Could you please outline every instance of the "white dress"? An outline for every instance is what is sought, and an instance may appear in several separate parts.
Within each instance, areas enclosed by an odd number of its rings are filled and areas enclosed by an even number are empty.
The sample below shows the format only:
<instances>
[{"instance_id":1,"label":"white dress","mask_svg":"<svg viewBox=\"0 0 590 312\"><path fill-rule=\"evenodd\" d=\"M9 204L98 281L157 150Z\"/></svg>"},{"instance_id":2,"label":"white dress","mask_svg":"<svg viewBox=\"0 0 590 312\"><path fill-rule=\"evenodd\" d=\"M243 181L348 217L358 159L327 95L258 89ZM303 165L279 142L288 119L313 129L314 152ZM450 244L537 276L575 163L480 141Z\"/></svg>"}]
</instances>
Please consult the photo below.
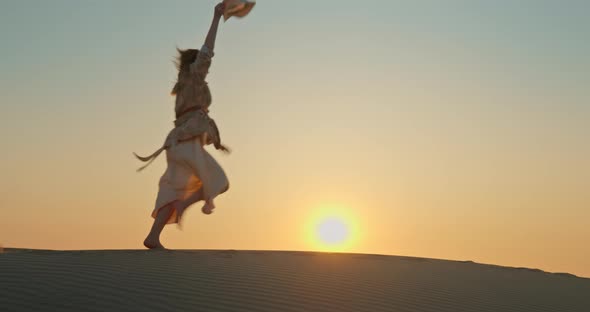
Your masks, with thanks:
<instances>
[{"instance_id":1,"label":"white dress","mask_svg":"<svg viewBox=\"0 0 590 312\"><path fill-rule=\"evenodd\" d=\"M159 182L159 189L152 217L156 217L160 209L177 200L183 200L197 193L200 195L198 200L212 199L228 190L229 184L226 174L218 163L204 148L203 144L214 144L217 149L224 149L220 142L219 133L214 121L208 116L208 109L211 103L211 95L205 79L214 53L205 46L199 52L194 63L190 64L190 71L178 81L183 84L176 95L175 110L177 114L175 128L170 131L163 146L153 154L147 157L135 156L145 162L151 163L162 151L166 150L167 168ZM166 223L179 223L179 218L175 209ZM191 109L190 113L181 113ZM143 170L147 165L139 169Z\"/></svg>"},{"instance_id":2,"label":"white dress","mask_svg":"<svg viewBox=\"0 0 590 312\"><path fill-rule=\"evenodd\" d=\"M152 217L156 217L160 209L177 200L183 200L198 192L203 189L201 196L208 194L212 198L227 191L229 187L229 183L226 174L217 162L205 149L201 144L200 138L196 138L192 140L178 144L166 150L167 168L159 182L159 190L156 201L155 207L152 213ZM175 209L166 223L178 223L179 221L177 213ZM201 197L200 200L206 199Z\"/></svg>"}]
</instances>

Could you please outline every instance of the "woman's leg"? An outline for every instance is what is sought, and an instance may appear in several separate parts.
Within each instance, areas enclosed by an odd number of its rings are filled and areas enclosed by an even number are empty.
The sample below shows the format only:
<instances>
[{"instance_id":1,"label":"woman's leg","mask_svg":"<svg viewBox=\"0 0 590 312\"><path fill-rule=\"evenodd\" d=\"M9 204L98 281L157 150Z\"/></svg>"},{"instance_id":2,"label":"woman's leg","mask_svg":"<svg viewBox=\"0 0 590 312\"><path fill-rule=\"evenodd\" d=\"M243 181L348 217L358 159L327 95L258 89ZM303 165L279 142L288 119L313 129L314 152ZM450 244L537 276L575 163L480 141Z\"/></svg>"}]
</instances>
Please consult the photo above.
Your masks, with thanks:
<instances>
[{"instance_id":1,"label":"woman's leg","mask_svg":"<svg viewBox=\"0 0 590 312\"><path fill-rule=\"evenodd\" d=\"M217 195L226 191L228 187L227 177L219 165L203 147L203 140L198 144L193 144L190 157L185 160L185 164L189 166L197 177L201 180L202 184L201 190L202 194L201 199L205 201L202 211L205 214L211 214L215 208L214 199ZM189 205L196 201L192 201Z\"/></svg>"},{"instance_id":2,"label":"woman's leg","mask_svg":"<svg viewBox=\"0 0 590 312\"><path fill-rule=\"evenodd\" d=\"M159 210L151 229L148 235L144 241L144 246L150 249L165 249L160 240L160 235L169 218L173 212L175 202L172 202Z\"/></svg>"},{"instance_id":3,"label":"woman's leg","mask_svg":"<svg viewBox=\"0 0 590 312\"><path fill-rule=\"evenodd\" d=\"M159 210L149 233L144 242L144 246L150 249L162 249L166 248L160 243L160 236L162 231L175 208L176 210L179 224L180 224L183 213L191 205L203 199L203 193L202 189L197 192L192 194L184 200L177 200L165 206Z\"/></svg>"},{"instance_id":4,"label":"woman's leg","mask_svg":"<svg viewBox=\"0 0 590 312\"><path fill-rule=\"evenodd\" d=\"M195 193L191 194L190 196L185 199L181 201L177 201L175 205L175 208L177 212L178 220L178 221L180 225L181 219L186 209L193 204L204 199L203 193L204 194L202 187L200 190Z\"/></svg>"}]
</instances>

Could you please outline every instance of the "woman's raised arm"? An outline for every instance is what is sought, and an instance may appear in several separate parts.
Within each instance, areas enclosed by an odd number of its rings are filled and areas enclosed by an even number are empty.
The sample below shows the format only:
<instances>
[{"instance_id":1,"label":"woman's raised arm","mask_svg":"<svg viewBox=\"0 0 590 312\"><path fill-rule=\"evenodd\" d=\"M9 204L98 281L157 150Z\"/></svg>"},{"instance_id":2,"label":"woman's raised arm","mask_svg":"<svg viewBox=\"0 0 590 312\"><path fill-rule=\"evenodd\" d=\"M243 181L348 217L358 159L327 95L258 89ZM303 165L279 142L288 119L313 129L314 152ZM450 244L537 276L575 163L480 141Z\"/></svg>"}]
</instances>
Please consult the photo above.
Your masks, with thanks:
<instances>
[{"instance_id":1,"label":"woman's raised arm","mask_svg":"<svg viewBox=\"0 0 590 312\"><path fill-rule=\"evenodd\" d=\"M205 42L197 56L195 60L190 66L190 70L192 74L200 80L204 80L208 74L209 68L211 64L211 60L214 54L213 50L215 45L216 35L217 35L218 25L222 15L223 15L224 5L223 3L219 3L215 8L213 20L205 41Z\"/></svg>"},{"instance_id":2,"label":"woman's raised arm","mask_svg":"<svg viewBox=\"0 0 590 312\"><path fill-rule=\"evenodd\" d=\"M214 49L216 38L218 27L220 20L223 15L224 7L225 7L224 3L220 3L215 6L213 20L206 38L204 45L205 46L211 51L215 50Z\"/></svg>"}]
</instances>

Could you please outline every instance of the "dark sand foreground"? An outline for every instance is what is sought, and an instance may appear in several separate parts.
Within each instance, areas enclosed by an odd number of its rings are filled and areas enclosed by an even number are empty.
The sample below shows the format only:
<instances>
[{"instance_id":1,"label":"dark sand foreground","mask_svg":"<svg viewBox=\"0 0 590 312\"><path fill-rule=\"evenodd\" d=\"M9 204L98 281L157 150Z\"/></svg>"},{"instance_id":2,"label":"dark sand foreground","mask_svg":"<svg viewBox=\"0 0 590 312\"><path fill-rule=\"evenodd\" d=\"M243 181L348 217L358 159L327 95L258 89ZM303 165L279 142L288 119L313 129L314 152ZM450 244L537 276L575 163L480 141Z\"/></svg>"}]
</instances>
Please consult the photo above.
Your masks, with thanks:
<instances>
[{"instance_id":1,"label":"dark sand foreground","mask_svg":"<svg viewBox=\"0 0 590 312\"><path fill-rule=\"evenodd\" d=\"M249 311L437 311L515 311L542 312L590 311L590 280L566 274L552 274L536 270L500 267L474 263L391 256L348 254L329 254L305 252L237 251L53 251L14 249L6 249L0 256L0 311Z\"/></svg>"}]
</instances>

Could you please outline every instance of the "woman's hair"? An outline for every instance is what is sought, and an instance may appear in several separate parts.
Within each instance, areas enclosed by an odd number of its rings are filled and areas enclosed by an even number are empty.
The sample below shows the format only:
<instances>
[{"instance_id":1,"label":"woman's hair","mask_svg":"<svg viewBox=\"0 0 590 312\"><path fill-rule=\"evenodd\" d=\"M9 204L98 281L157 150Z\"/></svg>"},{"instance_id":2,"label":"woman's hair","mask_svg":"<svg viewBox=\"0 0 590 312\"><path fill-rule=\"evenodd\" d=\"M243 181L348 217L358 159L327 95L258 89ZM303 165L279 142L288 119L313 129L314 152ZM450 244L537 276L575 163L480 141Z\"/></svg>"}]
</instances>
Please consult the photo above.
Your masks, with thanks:
<instances>
[{"instance_id":1,"label":"woman's hair","mask_svg":"<svg viewBox=\"0 0 590 312\"><path fill-rule=\"evenodd\" d=\"M195 49L188 49L184 50L177 48L178 54L174 62L175 65L178 71L178 78L173 89L171 93L172 95L176 95L180 91L181 85L181 76L186 73L189 69L191 64L196 60L199 50Z\"/></svg>"}]
</instances>

